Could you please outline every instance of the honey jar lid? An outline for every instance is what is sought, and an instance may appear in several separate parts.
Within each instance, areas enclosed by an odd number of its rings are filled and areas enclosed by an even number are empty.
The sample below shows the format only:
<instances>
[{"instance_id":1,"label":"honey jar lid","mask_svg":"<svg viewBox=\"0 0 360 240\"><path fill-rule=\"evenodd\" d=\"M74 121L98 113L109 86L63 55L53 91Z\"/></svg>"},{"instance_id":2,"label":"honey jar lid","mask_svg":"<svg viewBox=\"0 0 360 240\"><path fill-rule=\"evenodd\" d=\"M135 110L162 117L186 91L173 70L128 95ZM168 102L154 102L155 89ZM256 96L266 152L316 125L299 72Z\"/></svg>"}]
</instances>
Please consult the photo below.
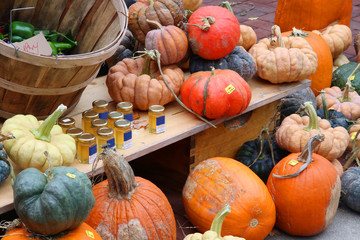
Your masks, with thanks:
<instances>
[{"instance_id":1,"label":"honey jar lid","mask_svg":"<svg viewBox=\"0 0 360 240\"><path fill-rule=\"evenodd\" d=\"M95 141L95 135L91 133L82 133L78 138L79 141L82 142L88 142Z\"/></svg>"},{"instance_id":2,"label":"honey jar lid","mask_svg":"<svg viewBox=\"0 0 360 240\"><path fill-rule=\"evenodd\" d=\"M120 120L116 120L114 123L115 127L127 127L131 125L130 121L125 119L118 119Z\"/></svg>"},{"instance_id":3,"label":"honey jar lid","mask_svg":"<svg viewBox=\"0 0 360 240\"><path fill-rule=\"evenodd\" d=\"M94 127L103 127L107 125L107 120L103 119L97 119L99 118L92 120L91 122L91 126Z\"/></svg>"},{"instance_id":4,"label":"honey jar lid","mask_svg":"<svg viewBox=\"0 0 360 240\"><path fill-rule=\"evenodd\" d=\"M69 126L75 124L75 120L73 118L69 117L65 117L58 120L58 125L65 126Z\"/></svg>"},{"instance_id":5,"label":"honey jar lid","mask_svg":"<svg viewBox=\"0 0 360 240\"><path fill-rule=\"evenodd\" d=\"M108 114L108 119L114 119L114 120L118 119L122 119L124 116L125 115L121 112L117 111L113 111Z\"/></svg>"},{"instance_id":6,"label":"honey jar lid","mask_svg":"<svg viewBox=\"0 0 360 240\"><path fill-rule=\"evenodd\" d=\"M97 130L97 134L100 136L107 136L112 135L114 134L114 130L112 128L106 127L102 127Z\"/></svg>"},{"instance_id":7,"label":"honey jar lid","mask_svg":"<svg viewBox=\"0 0 360 240\"><path fill-rule=\"evenodd\" d=\"M98 112L95 111L91 109L89 110L87 110L82 113L82 117L85 118L91 118L89 119L94 118L98 118L99 115Z\"/></svg>"},{"instance_id":8,"label":"honey jar lid","mask_svg":"<svg viewBox=\"0 0 360 240\"><path fill-rule=\"evenodd\" d=\"M83 130L81 128L73 127L71 128L70 128L66 130L66 134L73 136L78 136L82 134L83 132Z\"/></svg>"},{"instance_id":9,"label":"honey jar lid","mask_svg":"<svg viewBox=\"0 0 360 240\"><path fill-rule=\"evenodd\" d=\"M104 100L96 100L92 102L92 106L95 107L106 107L108 106L108 102Z\"/></svg>"},{"instance_id":10,"label":"honey jar lid","mask_svg":"<svg viewBox=\"0 0 360 240\"><path fill-rule=\"evenodd\" d=\"M149 110L153 112L160 112L164 111L165 108L161 105L153 105L149 107Z\"/></svg>"},{"instance_id":11,"label":"honey jar lid","mask_svg":"<svg viewBox=\"0 0 360 240\"><path fill-rule=\"evenodd\" d=\"M121 102L117 104L117 108L125 110L131 109L133 106L133 104L129 102Z\"/></svg>"}]
</instances>

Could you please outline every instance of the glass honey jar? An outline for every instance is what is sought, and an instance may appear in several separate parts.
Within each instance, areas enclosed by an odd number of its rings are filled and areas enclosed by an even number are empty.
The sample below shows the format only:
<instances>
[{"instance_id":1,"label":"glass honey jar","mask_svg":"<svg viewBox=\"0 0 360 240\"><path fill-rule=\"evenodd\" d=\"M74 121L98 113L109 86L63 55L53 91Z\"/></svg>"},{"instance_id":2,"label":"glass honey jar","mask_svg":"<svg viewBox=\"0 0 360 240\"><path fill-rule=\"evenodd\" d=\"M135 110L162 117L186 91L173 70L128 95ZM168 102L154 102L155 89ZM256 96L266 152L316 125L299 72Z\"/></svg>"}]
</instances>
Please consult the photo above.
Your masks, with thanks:
<instances>
[{"instance_id":1,"label":"glass honey jar","mask_svg":"<svg viewBox=\"0 0 360 240\"><path fill-rule=\"evenodd\" d=\"M92 102L93 110L99 113L99 118L102 119L107 119L107 116L109 112L109 105L107 101L103 100L96 100Z\"/></svg>"},{"instance_id":2,"label":"glass honey jar","mask_svg":"<svg viewBox=\"0 0 360 240\"><path fill-rule=\"evenodd\" d=\"M113 112L109 112L107 120L108 122L108 127L113 128L115 127L114 122L117 120L122 119L124 118L124 114L122 112L116 111L111 111Z\"/></svg>"},{"instance_id":3,"label":"glass honey jar","mask_svg":"<svg viewBox=\"0 0 360 240\"><path fill-rule=\"evenodd\" d=\"M130 121L131 127L132 129L133 119L133 104L129 102L121 102L116 105L116 107L117 111L122 112L124 115L124 119Z\"/></svg>"},{"instance_id":4,"label":"glass honey jar","mask_svg":"<svg viewBox=\"0 0 360 240\"><path fill-rule=\"evenodd\" d=\"M97 149L96 138L94 134L90 133L82 133L78 138L78 161L83 164L91 164L96 160L97 154Z\"/></svg>"},{"instance_id":5,"label":"glass honey jar","mask_svg":"<svg viewBox=\"0 0 360 240\"><path fill-rule=\"evenodd\" d=\"M92 120L91 124L91 128L90 133L95 134L93 135L97 136L97 130L101 127L106 127L107 125L107 120L103 119L98 119L100 118Z\"/></svg>"},{"instance_id":6,"label":"glass honey jar","mask_svg":"<svg viewBox=\"0 0 360 240\"><path fill-rule=\"evenodd\" d=\"M115 124L115 142L116 148L122 149L126 149L132 146L132 134L131 125L130 121L129 121L125 119L122 119L115 121L114 126Z\"/></svg>"},{"instance_id":7,"label":"glass honey jar","mask_svg":"<svg viewBox=\"0 0 360 240\"><path fill-rule=\"evenodd\" d=\"M102 151L103 146L107 144L109 148L115 148L115 142L114 131L112 128L106 127L102 127L97 130L97 143L98 153L99 155Z\"/></svg>"},{"instance_id":8,"label":"glass honey jar","mask_svg":"<svg viewBox=\"0 0 360 240\"><path fill-rule=\"evenodd\" d=\"M83 132L84 131L80 128L74 127L67 129L66 134L67 134L74 138L76 145L76 149L78 145L78 138Z\"/></svg>"},{"instance_id":9,"label":"glass honey jar","mask_svg":"<svg viewBox=\"0 0 360 240\"><path fill-rule=\"evenodd\" d=\"M87 132L90 133L91 131L91 124L92 120L97 119L99 115L98 112L95 111L91 109L90 110L84 111L82 114L82 126L83 132Z\"/></svg>"},{"instance_id":10,"label":"glass honey jar","mask_svg":"<svg viewBox=\"0 0 360 240\"><path fill-rule=\"evenodd\" d=\"M149 123L149 132L152 133L160 133L165 132L166 128L165 123L165 109L163 106L159 105L153 105L151 106L150 106L148 111Z\"/></svg>"},{"instance_id":11,"label":"glass honey jar","mask_svg":"<svg viewBox=\"0 0 360 240\"><path fill-rule=\"evenodd\" d=\"M58 120L58 124L62 129L64 134L67 130L73 127L75 127L75 120L73 118L69 117L65 117Z\"/></svg>"}]
</instances>

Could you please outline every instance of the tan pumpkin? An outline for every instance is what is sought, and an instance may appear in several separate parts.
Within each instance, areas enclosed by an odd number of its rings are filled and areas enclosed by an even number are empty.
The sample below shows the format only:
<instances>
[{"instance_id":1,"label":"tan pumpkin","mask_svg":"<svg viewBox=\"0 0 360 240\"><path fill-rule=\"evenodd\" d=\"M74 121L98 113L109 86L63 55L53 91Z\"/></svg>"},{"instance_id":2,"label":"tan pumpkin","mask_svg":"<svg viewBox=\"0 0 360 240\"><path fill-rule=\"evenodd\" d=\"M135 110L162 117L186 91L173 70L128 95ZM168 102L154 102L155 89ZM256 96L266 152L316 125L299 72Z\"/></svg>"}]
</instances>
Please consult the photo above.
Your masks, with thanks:
<instances>
[{"instance_id":1,"label":"tan pumpkin","mask_svg":"<svg viewBox=\"0 0 360 240\"><path fill-rule=\"evenodd\" d=\"M150 31L146 34L145 43L145 49L150 50L158 50L161 55L161 64L164 65L175 64L179 62L184 58L187 53L188 49L188 40L186 35L183 30L173 25L163 26L159 23L155 21L147 20L147 22L151 23L157 26L160 29L155 29Z\"/></svg>"},{"instance_id":2,"label":"tan pumpkin","mask_svg":"<svg viewBox=\"0 0 360 240\"><path fill-rule=\"evenodd\" d=\"M344 25L336 24L326 28L326 29L322 31L314 30L313 32L317 33L318 34L326 41L329 46L334 59L336 58L346 50L352 43L352 32L351 30L348 26Z\"/></svg>"},{"instance_id":3,"label":"tan pumpkin","mask_svg":"<svg viewBox=\"0 0 360 240\"><path fill-rule=\"evenodd\" d=\"M337 173L339 176L341 178L344 172L343 167L339 160L335 159L334 159L330 161L335 168L337 172Z\"/></svg>"},{"instance_id":4,"label":"tan pumpkin","mask_svg":"<svg viewBox=\"0 0 360 240\"><path fill-rule=\"evenodd\" d=\"M347 84L345 88L346 89L342 90L336 86L329 88L322 89L325 91L325 98L328 109L333 109L344 114L348 119L352 121L357 120L360 116L360 97L356 91L350 92ZM317 103L317 107L322 109L323 105L321 95L316 96Z\"/></svg>"},{"instance_id":5,"label":"tan pumpkin","mask_svg":"<svg viewBox=\"0 0 360 240\"><path fill-rule=\"evenodd\" d=\"M106 83L110 95L113 100L117 102L127 101L132 103L135 109L146 110L152 105L164 105L174 100L173 96L167 87L160 73L156 62L143 57L135 59L127 58L110 68L107 76ZM162 66L162 70L166 79L174 93L178 95L180 91L180 88L184 80L184 72L177 65L168 65L166 66Z\"/></svg>"},{"instance_id":6,"label":"tan pumpkin","mask_svg":"<svg viewBox=\"0 0 360 240\"><path fill-rule=\"evenodd\" d=\"M315 73L318 61L317 56L308 42L304 39L300 37L282 37L279 26L272 26L272 33L277 37L272 39L264 38L250 48L249 53L256 59L258 76L273 83L293 82L303 80Z\"/></svg>"},{"instance_id":7,"label":"tan pumpkin","mask_svg":"<svg viewBox=\"0 0 360 240\"><path fill-rule=\"evenodd\" d=\"M247 52L257 41L257 36L255 32L252 27L245 25L240 24L240 30L241 32L239 41L237 45L239 46L243 46Z\"/></svg>"},{"instance_id":8,"label":"tan pumpkin","mask_svg":"<svg viewBox=\"0 0 360 240\"><path fill-rule=\"evenodd\" d=\"M337 69L339 67L350 62L348 58L342 53L333 60L333 71Z\"/></svg>"},{"instance_id":9,"label":"tan pumpkin","mask_svg":"<svg viewBox=\"0 0 360 240\"><path fill-rule=\"evenodd\" d=\"M199 8L200 8L201 4L202 4L203 0L183 0L184 8L185 10L189 10L193 12Z\"/></svg>"},{"instance_id":10,"label":"tan pumpkin","mask_svg":"<svg viewBox=\"0 0 360 240\"><path fill-rule=\"evenodd\" d=\"M325 140L318 145L314 152L330 160L336 159L343 155L349 143L349 135L347 131L344 127L338 127L332 128L328 120L319 118L311 102L307 102L304 104L309 116L300 116L297 114L293 114L285 118L276 132L276 141L280 147L294 153L302 151L312 136L322 133L325 137Z\"/></svg>"}]
</instances>

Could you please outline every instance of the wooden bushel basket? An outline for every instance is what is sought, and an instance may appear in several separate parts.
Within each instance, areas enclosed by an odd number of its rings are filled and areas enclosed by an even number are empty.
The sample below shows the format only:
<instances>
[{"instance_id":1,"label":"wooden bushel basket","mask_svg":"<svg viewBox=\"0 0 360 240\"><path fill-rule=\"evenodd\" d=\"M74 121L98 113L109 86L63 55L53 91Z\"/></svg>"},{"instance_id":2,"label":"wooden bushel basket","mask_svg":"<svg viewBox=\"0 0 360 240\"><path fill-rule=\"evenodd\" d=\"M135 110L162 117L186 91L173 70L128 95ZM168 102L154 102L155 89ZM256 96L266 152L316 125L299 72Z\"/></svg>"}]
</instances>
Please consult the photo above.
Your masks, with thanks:
<instances>
[{"instance_id":1,"label":"wooden bushel basket","mask_svg":"<svg viewBox=\"0 0 360 240\"><path fill-rule=\"evenodd\" d=\"M32 23L36 29L43 29L56 30L64 34L70 29L78 44L69 55L61 56L41 56L25 52L20 50L16 52L13 46L0 40L0 117L8 118L16 114L33 114L41 120L51 114L61 102L68 107L68 113L76 106L85 88L96 76L103 62L113 55L125 33L128 22L128 11L124 0L5 0L0 2L1 13L0 18L0 23L9 23L10 10L14 8L35 7L34 9L13 12L13 20L28 22Z\"/></svg>"}]
</instances>

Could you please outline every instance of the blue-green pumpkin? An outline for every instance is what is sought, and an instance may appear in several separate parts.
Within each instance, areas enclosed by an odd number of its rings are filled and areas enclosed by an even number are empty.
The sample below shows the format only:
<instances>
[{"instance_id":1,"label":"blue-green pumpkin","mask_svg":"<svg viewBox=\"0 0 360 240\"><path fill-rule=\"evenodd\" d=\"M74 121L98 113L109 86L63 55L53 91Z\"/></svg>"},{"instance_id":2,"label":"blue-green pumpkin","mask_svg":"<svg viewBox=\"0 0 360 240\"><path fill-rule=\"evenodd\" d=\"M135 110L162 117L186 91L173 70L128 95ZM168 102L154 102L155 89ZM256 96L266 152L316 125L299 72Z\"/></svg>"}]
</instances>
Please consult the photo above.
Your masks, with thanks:
<instances>
[{"instance_id":1,"label":"blue-green pumpkin","mask_svg":"<svg viewBox=\"0 0 360 240\"><path fill-rule=\"evenodd\" d=\"M341 189L342 195L341 199L347 206L355 211L360 213L360 168L358 167L352 167L347 170L344 173L341 179Z\"/></svg>"},{"instance_id":2,"label":"blue-green pumpkin","mask_svg":"<svg viewBox=\"0 0 360 240\"><path fill-rule=\"evenodd\" d=\"M62 166L52 168L52 173L48 170L44 173L34 168L28 168L20 172L17 177L14 184L14 204L16 212L19 217L28 229L36 233L46 235L54 235L66 230L71 230L76 228L82 224L85 220L96 202L92 190L92 185L87 175L72 167L66 167Z\"/></svg>"},{"instance_id":3,"label":"blue-green pumpkin","mask_svg":"<svg viewBox=\"0 0 360 240\"><path fill-rule=\"evenodd\" d=\"M7 155L3 148L3 144L1 142L0 144L0 185L7 179L10 174L10 164L7 160Z\"/></svg>"}]
</instances>

